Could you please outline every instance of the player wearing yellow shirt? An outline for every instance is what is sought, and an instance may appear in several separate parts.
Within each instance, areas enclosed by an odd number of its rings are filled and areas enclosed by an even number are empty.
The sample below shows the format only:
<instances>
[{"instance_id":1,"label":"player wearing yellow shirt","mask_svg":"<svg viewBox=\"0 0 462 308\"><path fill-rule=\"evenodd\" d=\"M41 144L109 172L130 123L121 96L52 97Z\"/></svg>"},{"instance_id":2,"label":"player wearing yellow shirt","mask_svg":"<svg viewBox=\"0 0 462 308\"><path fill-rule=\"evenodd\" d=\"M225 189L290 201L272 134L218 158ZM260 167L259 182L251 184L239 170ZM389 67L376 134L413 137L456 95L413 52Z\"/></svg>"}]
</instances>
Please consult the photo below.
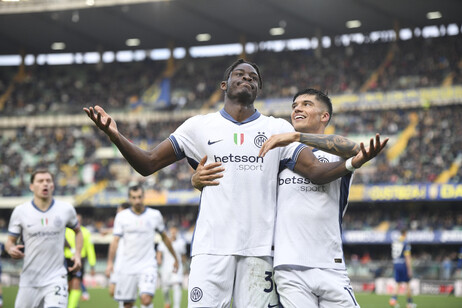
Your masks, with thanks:
<instances>
[{"instance_id":1,"label":"player wearing yellow shirt","mask_svg":"<svg viewBox=\"0 0 462 308\"><path fill-rule=\"evenodd\" d=\"M94 246L91 239L91 234L89 230L81 225L81 230L83 238L83 245L81 253L82 265L81 270L74 272L68 274L69 286L69 295L68 308L74 308L78 307L80 297L82 293L81 286L83 279L84 274L85 264L87 260L91 268L91 275L94 276L94 267L96 262L96 258ZM71 259L75 252L75 234L73 230L66 228L65 239L66 237L65 255L66 261L68 264L73 261L69 260ZM78 214L77 217L80 224L82 218L80 214Z\"/></svg>"}]
</instances>

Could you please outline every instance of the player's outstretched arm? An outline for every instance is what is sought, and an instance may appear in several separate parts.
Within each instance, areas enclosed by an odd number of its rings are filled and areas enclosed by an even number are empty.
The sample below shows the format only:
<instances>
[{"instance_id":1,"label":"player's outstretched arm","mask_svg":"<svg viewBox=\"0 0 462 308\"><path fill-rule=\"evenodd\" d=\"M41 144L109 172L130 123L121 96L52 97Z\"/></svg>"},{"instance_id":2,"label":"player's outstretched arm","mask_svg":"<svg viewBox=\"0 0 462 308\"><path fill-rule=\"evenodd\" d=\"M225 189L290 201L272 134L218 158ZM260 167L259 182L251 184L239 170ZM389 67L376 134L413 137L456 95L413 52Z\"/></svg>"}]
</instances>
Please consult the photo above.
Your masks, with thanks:
<instances>
[{"instance_id":1,"label":"player's outstretched arm","mask_svg":"<svg viewBox=\"0 0 462 308\"><path fill-rule=\"evenodd\" d=\"M218 179L223 177L223 172L225 169L221 165L223 164L220 162L216 162L205 165L208 156L204 156L197 167L196 170L191 179L191 182L194 187L202 192L203 187L208 186L214 186L219 185Z\"/></svg>"},{"instance_id":2,"label":"player's outstretched arm","mask_svg":"<svg viewBox=\"0 0 462 308\"><path fill-rule=\"evenodd\" d=\"M79 226L77 228L73 229L75 233L75 250L74 254L71 259L73 262L73 266L68 268L69 272L71 272L80 270L82 264L81 263L81 253L83 245L83 238L81 230Z\"/></svg>"},{"instance_id":3,"label":"player's outstretched arm","mask_svg":"<svg viewBox=\"0 0 462 308\"><path fill-rule=\"evenodd\" d=\"M96 126L104 132L117 147L121 153L134 169L142 175L147 176L176 161L176 156L173 148L171 144L168 140L165 140L153 149L149 151L145 151L131 142L118 131L116 123L109 114L106 113L103 108L99 106L94 107L84 108L83 109L90 119L94 122Z\"/></svg>"},{"instance_id":4,"label":"player's outstretched arm","mask_svg":"<svg viewBox=\"0 0 462 308\"><path fill-rule=\"evenodd\" d=\"M360 146L356 143L342 136L336 135L313 134L296 132L291 132L289 133L285 133L273 135L265 142L260 150L259 156L264 156L268 151L277 147L282 147L294 142L300 142L310 146L341 157L345 159L356 155L360 150Z\"/></svg>"},{"instance_id":5,"label":"player's outstretched arm","mask_svg":"<svg viewBox=\"0 0 462 308\"><path fill-rule=\"evenodd\" d=\"M369 147L365 147L364 143L360 143L360 152L353 157L345 162L341 161L332 163L320 163L312 153L311 151L305 150L301 151L294 170L304 176L310 179L314 184L322 184L330 182L352 171L346 168L347 162L351 163L351 167L355 169L360 168L365 163L378 155L385 147L388 141L388 137L383 141L380 140L380 136L378 133L375 138L371 138Z\"/></svg>"},{"instance_id":6,"label":"player's outstretched arm","mask_svg":"<svg viewBox=\"0 0 462 308\"><path fill-rule=\"evenodd\" d=\"M8 254L14 259L20 259L24 258L24 253L20 250L24 248L24 245L16 245L17 237L9 235L5 244L5 249Z\"/></svg>"}]
</instances>

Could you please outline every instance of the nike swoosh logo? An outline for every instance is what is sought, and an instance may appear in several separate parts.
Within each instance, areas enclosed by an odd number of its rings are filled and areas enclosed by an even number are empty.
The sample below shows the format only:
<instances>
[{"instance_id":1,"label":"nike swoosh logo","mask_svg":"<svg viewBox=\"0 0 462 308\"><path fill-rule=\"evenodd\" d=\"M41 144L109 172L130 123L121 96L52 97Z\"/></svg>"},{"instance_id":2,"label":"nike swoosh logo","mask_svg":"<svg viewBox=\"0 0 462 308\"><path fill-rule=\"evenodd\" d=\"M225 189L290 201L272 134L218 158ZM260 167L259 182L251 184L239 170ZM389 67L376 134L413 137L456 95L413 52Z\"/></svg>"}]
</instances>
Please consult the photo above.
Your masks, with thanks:
<instances>
[{"instance_id":1,"label":"nike swoosh logo","mask_svg":"<svg viewBox=\"0 0 462 308\"><path fill-rule=\"evenodd\" d=\"M280 307L279 304L274 305L268 304L268 308L271 308Z\"/></svg>"},{"instance_id":2,"label":"nike swoosh logo","mask_svg":"<svg viewBox=\"0 0 462 308\"><path fill-rule=\"evenodd\" d=\"M219 139L221 140L212 141L208 140L208 145L211 145L221 141L223 141L223 139Z\"/></svg>"}]
</instances>

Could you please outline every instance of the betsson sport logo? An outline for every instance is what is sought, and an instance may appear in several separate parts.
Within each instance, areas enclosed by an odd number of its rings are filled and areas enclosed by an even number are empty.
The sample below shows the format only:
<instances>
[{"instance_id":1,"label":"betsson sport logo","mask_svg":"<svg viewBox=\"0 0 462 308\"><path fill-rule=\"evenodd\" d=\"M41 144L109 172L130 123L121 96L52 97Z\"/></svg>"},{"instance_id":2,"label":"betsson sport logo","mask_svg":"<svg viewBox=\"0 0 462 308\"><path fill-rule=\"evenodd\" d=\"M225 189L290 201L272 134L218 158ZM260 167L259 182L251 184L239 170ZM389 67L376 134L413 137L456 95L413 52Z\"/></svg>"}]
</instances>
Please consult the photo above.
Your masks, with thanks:
<instances>
[{"instance_id":1,"label":"betsson sport logo","mask_svg":"<svg viewBox=\"0 0 462 308\"><path fill-rule=\"evenodd\" d=\"M241 171L263 171L264 158L256 155L237 155L230 153L229 155L221 156L214 155L214 162L220 162L224 164L231 163L238 163L236 166L236 170ZM242 146L246 145L247 139L246 134L242 133L233 133L233 141L234 145L238 146ZM268 138L266 137L264 132L260 132L253 138L253 143L257 148L261 148L263 144ZM254 153L258 154L258 150Z\"/></svg>"},{"instance_id":2,"label":"betsson sport logo","mask_svg":"<svg viewBox=\"0 0 462 308\"><path fill-rule=\"evenodd\" d=\"M319 192L326 192L327 190L327 186L325 185L321 185L313 184L310 179L296 175L291 176L293 177L280 177L278 181L278 185L280 186L287 185L294 185L294 187L302 192L308 192L312 191ZM317 157L320 162L325 163L329 163L329 162L328 158L322 156L318 156L320 157Z\"/></svg>"}]
</instances>

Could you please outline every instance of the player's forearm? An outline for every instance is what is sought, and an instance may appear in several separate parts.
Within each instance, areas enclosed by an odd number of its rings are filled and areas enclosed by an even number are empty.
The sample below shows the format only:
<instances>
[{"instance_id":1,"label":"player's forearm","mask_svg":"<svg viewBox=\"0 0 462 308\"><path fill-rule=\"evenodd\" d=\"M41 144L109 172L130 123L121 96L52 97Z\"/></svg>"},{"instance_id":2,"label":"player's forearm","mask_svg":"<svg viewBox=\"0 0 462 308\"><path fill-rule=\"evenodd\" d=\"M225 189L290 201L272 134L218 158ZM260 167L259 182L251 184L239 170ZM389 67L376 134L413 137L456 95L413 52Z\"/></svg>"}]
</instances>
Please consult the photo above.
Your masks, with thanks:
<instances>
[{"instance_id":1,"label":"player's forearm","mask_svg":"<svg viewBox=\"0 0 462 308\"><path fill-rule=\"evenodd\" d=\"M82 233L79 229L79 231L75 233L75 252L74 256L80 258L81 258L81 253L83 245L83 238Z\"/></svg>"},{"instance_id":2,"label":"player's forearm","mask_svg":"<svg viewBox=\"0 0 462 308\"><path fill-rule=\"evenodd\" d=\"M317 184L323 184L328 183L336 179L349 173L345 166L345 162L341 161L329 163L321 163L308 149L304 149L300 154L295 167L294 171L305 177L310 179L312 183Z\"/></svg>"},{"instance_id":3,"label":"player's forearm","mask_svg":"<svg viewBox=\"0 0 462 308\"><path fill-rule=\"evenodd\" d=\"M17 238L14 238L10 236L8 236L7 241L5 243L5 249L7 253L11 255L10 251L13 246L14 248Z\"/></svg>"},{"instance_id":4,"label":"player's forearm","mask_svg":"<svg viewBox=\"0 0 462 308\"><path fill-rule=\"evenodd\" d=\"M107 263L112 265L114 260L118 245L118 241L117 243L114 239L110 244L109 247Z\"/></svg>"},{"instance_id":5,"label":"player's forearm","mask_svg":"<svg viewBox=\"0 0 462 308\"><path fill-rule=\"evenodd\" d=\"M117 147L121 153L131 166L139 173L144 176L148 176L162 168L176 161L173 149L168 139L164 141L151 151L147 151L142 149L131 142L125 137L120 132L117 138L111 138L112 141Z\"/></svg>"},{"instance_id":6,"label":"player's forearm","mask_svg":"<svg viewBox=\"0 0 462 308\"><path fill-rule=\"evenodd\" d=\"M337 155L344 158L348 158L356 155L360 150L360 148L358 144L342 136L336 135L312 134L300 133L300 142L332 154Z\"/></svg>"}]
</instances>

